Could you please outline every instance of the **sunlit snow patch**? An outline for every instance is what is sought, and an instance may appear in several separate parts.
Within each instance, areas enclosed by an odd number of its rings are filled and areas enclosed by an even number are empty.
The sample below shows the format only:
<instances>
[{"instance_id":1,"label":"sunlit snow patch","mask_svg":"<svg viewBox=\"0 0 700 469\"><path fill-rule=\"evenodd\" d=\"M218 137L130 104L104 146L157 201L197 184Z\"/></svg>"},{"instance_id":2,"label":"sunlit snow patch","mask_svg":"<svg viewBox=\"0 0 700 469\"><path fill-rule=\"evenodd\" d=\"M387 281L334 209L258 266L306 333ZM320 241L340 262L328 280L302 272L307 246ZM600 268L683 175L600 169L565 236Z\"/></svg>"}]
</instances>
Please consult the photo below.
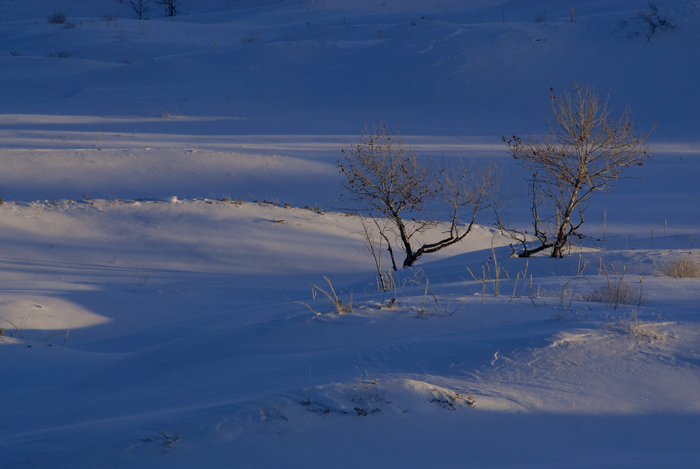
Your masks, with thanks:
<instances>
[{"instance_id":1,"label":"sunlit snow patch","mask_svg":"<svg viewBox=\"0 0 700 469\"><path fill-rule=\"evenodd\" d=\"M5 328L9 336L11 331L23 337L27 331L66 329L72 329L88 327L106 323L111 319L96 314L76 304L62 299L48 297L35 296L27 298L19 299L0 298L0 327Z\"/></svg>"}]
</instances>

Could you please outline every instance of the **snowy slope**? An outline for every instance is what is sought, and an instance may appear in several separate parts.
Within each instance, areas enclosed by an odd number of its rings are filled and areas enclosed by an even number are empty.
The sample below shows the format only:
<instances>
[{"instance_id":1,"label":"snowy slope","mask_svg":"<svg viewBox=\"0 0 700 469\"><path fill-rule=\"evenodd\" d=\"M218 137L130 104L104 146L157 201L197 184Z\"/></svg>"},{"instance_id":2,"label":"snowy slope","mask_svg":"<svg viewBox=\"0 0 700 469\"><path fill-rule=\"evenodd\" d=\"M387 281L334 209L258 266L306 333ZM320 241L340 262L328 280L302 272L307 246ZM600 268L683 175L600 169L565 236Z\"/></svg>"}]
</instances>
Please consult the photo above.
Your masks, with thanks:
<instances>
[{"instance_id":1,"label":"snowy slope","mask_svg":"<svg viewBox=\"0 0 700 469\"><path fill-rule=\"evenodd\" d=\"M352 134L380 117L410 134L499 136L527 130L540 132L550 86L559 91L573 82L594 84L602 93L611 93L611 103L620 111L628 104L639 124L646 129L659 122L654 138L666 141L674 139L696 142L698 94L695 90L698 40L698 2L685 1L662 6L679 27L646 40L642 23L634 18L646 2L574 2L576 20L570 23L570 6L548 1L531 7L525 2L444 2L447 11L428 2L396 2L376 11L381 2L186 2L181 9L188 14L173 21L155 16L148 22L136 21L126 8L110 2L65 2L65 11L76 26L72 29L46 24L45 17L60 8L61 2L34 2L32 9L8 0L2 1L1 59L3 112L14 114L153 116L163 115L227 117L216 122L142 126L148 130L166 127L171 133L258 134ZM85 122L79 128L133 132L133 126L107 126ZM120 15L117 21L102 21L101 14ZM533 18L544 11L549 21L535 23ZM68 59L57 59L59 52L71 53Z\"/></svg>"},{"instance_id":2,"label":"snowy slope","mask_svg":"<svg viewBox=\"0 0 700 469\"><path fill-rule=\"evenodd\" d=\"M184 0L180 16L168 20L156 9L145 22L113 0L0 0L0 228L0 329L2 466L11 468L142 467L698 467L697 431L700 424L700 279L660 277L662 263L684 255L700 261L700 162L697 78L700 1L658 2L678 27L646 38L637 15L647 2L576 0L569 2L378 0ZM654 158L618 184L617 191L595 197L582 230L586 236L564 259L508 257L511 249L484 218L464 242L421 259L416 267L394 273L397 290L378 291L357 216L348 216L338 200L337 158L365 126L382 120L393 129L398 125L419 154L443 163L496 161L513 196L507 218L521 226L527 225L527 200L518 198L519 174L500 142L500 136L543 131L550 86L560 91L574 82L593 83L619 114L628 105L641 130L650 130ZM614 276L622 272L631 297L620 305L590 300ZM52 12L65 12L74 29L46 22ZM352 312L340 315L321 290L340 299ZM424 239L436 239L444 228L437 225Z\"/></svg>"}]
</instances>

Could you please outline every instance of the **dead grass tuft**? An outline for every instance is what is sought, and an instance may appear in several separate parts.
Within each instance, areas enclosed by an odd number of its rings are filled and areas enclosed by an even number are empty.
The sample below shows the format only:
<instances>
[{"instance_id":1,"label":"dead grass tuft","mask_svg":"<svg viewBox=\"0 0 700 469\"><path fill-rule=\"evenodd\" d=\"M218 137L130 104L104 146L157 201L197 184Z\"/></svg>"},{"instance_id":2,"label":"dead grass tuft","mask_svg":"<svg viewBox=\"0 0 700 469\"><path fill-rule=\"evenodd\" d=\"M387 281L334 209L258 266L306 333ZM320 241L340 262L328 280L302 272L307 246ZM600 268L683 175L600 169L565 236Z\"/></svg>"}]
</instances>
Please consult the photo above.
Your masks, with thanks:
<instances>
[{"instance_id":1,"label":"dead grass tuft","mask_svg":"<svg viewBox=\"0 0 700 469\"><path fill-rule=\"evenodd\" d=\"M606 303L613 305L617 303L632 305L640 305L644 303L643 298L640 294L640 291L636 290L627 282L623 282L619 284L610 283L602 285L588 294L583 298L587 301Z\"/></svg>"},{"instance_id":2,"label":"dead grass tuft","mask_svg":"<svg viewBox=\"0 0 700 469\"><path fill-rule=\"evenodd\" d=\"M645 321L639 318L639 312L633 311L617 316L608 316L606 323L602 326L606 330L629 336L635 339L639 342L647 342L660 341L669 338L669 334L658 330L659 326L658 322L662 319L660 315L655 315L653 321Z\"/></svg>"},{"instance_id":3,"label":"dead grass tuft","mask_svg":"<svg viewBox=\"0 0 700 469\"><path fill-rule=\"evenodd\" d=\"M657 273L661 276L676 278L700 278L700 262L695 258L690 255L684 255L666 262L659 263Z\"/></svg>"}]
</instances>

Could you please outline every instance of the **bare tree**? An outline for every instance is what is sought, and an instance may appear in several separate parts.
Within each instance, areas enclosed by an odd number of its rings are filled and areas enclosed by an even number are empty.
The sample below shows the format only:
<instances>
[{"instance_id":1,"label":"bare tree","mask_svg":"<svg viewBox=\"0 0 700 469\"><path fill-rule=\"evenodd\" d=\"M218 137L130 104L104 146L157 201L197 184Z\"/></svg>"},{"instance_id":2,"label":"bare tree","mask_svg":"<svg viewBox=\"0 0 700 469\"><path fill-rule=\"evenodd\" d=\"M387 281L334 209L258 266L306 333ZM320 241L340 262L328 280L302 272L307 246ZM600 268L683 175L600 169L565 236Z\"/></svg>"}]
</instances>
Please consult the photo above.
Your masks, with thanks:
<instances>
[{"instance_id":1,"label":"bare tree","mask_svg":"<svg viewBox=\"0 0 700 469\"><path fill-rule=\"evenodd\" d=\"M178 7L182 4L183 0L155 0L156 4L164 7L165 11L165 16L174 17L179 14Z\"/></svg>"},{"instance_id":2,"label":"bare tree","mask_svg":"<svg viewBox=\"0 0 700 469\"><path fill-rule=\"evenodd\" d=\"M396 266L388 234L391 233L407 254L402 266L410 267L424 254L436 252L460 241L472 230L478 212L492 206L494 189L498 183L494 169L491 165L484 172L475 172L463 167L460 171L435 170L431 160L421 161L412 149L406 147L400 136L387 133L386 126L374 127L371 132L366 128L357 143L343 150L344 156L338 163L339 172L345 179L340 183L347 192L340 197L355 204L358 211L389 221L389 228L380 229L380 233L388 245L395 270ZM416 250L412 244L414 235L424 232L436 223L427 209L439 202L445 202L449 219L449 228L444 238L436 242L423 244ZM466 208L471 211L466 226L461 223L460 214ZM423 220L415 219L422 214Z\"/></svg>"},{"instance_id":3,"label":"bare tree","mask_svg":"<svg viewBox=\"0 0 700 469\"><path fill-rule=\"evenodd\" d=\"M149 6L153 0L117 0L118 3L123 4L130 8L136 15L139 20L144 19L144 15L151 11Z\"/></svg>"},{"instance_id":4,"label":"bare tree","mask_svg":"<svg viewBox=\"0 0 700 469\"><path fill-rule=\"evenodd\" d=\"M527 172L530 183L533 223L540 246L529 251L523 233L504 229L525 246L524 256L552 247L551 257L561 257L568 240L584 222L584 214L591 201L592 194L597 191L612 191L623 170L633 165L642 165L644 160L650 157L645 141L649 134L640 134L636 132L628 109L617 120L610 117L607 101L602 102L592 87L575 85L573 94L565 91L564 96L557 97L553 93L550 99L551 108L548 118L548 133L537 140L528 135L524 140L514 135L510 140L503 136L511 154Z\"/></svg>"},{"instance_id":5,"label":"bare tree","mask_svg":"<svg viewBox=\"0 0 700 469\"><path fill-rule=\"evenodd\" d=\"M520 254L517 254L518 257L529 257L545 249L552 247L551 234L554 230L555 223L552 222L551 217L544 219L540 216L543 204L542 195L538 189L538 179L536 173L532 175L532 179L528 180L527 189L531 204L530 208L534 231L530 235L527 230L523 232L513 228L508 228L504 222L501 213L496 212L496 225L504 236L508 237L520 244L523 250ZM535 237L537 245L532 247L532 236ZM515 256L516 248L511 244L511 248Z\"/></svg>"}]
</instances>

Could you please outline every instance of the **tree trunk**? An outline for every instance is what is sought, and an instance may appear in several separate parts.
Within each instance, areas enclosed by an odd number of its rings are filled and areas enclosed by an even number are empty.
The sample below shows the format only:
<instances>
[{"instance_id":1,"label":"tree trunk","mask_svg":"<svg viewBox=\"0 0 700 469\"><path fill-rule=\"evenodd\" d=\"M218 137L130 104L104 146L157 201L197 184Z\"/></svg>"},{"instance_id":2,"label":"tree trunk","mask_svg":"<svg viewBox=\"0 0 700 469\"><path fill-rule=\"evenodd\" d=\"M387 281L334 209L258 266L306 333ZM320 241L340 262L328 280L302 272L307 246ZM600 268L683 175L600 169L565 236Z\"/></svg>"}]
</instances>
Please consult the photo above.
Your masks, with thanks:
<instances>
[{"instance_id":1,"label":"tree trunk","mask_svg":"<svg viewBox=\"0 0 700 469\"><path fill-rule=\"evenodd\" d=\"M557 233L557 237L553 245L551 257L555 258L558 257L563 257L563 250L570 233L567 234L567 229L570 224L571 215L577 204L577 195L579 191L579 185L577 184L573 191L572 196L568 204L564 213Z\"/></svg>"}]
</instances>

